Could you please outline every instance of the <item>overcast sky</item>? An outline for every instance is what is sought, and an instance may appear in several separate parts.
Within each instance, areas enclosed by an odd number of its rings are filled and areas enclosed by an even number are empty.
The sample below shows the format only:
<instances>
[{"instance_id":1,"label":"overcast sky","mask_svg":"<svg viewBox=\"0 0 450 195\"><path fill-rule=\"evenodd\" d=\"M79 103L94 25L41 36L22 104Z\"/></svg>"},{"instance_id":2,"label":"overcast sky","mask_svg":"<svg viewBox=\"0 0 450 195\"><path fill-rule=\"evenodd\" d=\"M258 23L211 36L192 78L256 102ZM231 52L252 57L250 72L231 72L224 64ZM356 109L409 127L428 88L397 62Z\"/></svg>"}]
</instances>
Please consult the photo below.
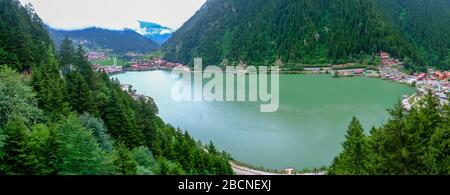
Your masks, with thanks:
<instances>
[{"instance_id":1,"label":"overcast sky","mask_svg":"<svg viewBox=\"0 0 450 195\"><path fill-rule=\"evenodd\" d=\"M185 22L207 1L205 0L19 0L24 4L31 2L36 11L45 22L52 27L64 29L76 29L95 26L100 27L113 29L136 28L138 24L137 20L153 22L175 29L179 28Z\"/></svg>"}]
</instances>

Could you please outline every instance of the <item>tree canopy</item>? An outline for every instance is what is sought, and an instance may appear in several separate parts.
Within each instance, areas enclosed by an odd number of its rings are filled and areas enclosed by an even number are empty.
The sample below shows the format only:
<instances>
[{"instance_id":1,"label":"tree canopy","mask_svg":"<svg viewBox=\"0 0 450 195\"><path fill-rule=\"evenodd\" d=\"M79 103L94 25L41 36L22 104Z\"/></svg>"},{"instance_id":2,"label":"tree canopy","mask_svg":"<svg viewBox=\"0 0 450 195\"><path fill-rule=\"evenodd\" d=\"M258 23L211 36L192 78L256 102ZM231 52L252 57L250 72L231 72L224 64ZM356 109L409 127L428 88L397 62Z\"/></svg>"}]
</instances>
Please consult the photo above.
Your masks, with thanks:
<instances>
[{"instance_id":1,"label":"tree canopy","mask_svg":"<svg viewBox=\"0 0 450 195\"><path fill-rule=\"evenodd\" d=\"M355 118L351 123L347 133L346 140L343 144L343 151L334 161L329 171L329 174L347 175L345 174L356 175L426 175L430 174L437 175L450 175L450 129L448 125L450 121L450 108L448 105L440 106L437 99L430 94L420 102L419 106L409 111L404 111L400 104L390 111L391 115L391 119L380 128L373 128L367 137L359 123Z\"/></svg>"},{"instance_id":2,"label":"tree canopy","mask_svg":"<svg viewBox=\"0 0 450 195\"><path fill-rule=\"evenodd\" d=\"M251 65L272 65L280 62L286 65L294 64L320 64L363 63L369 59L372 63L376 61L375 55L381 51L386 51L400 59L409 58L415 63L407 68L416 69L423 69L427 66L433 66L447 70L450 66L447 61L450 47L450 3L446 0L432 0L428 1L416 0L266 0L210 0L189 20L178 30L174 33L172 38L164 44L165 59L192 65L192 59L198 57L203 58L203 63L216 65L223 64L237 65L242 62Z\"/></svg>"},{"instance_id":3,"label":"tree canopy","mask_svg":"<svg viewBox=\"0 0 450 195\"><path fill-rule=\"evenodd\" d=\"M109 79L108 75L92 70L90 62L86 59L84 48L80 46L76 50L72 41L66 38L58 51L55 50L42 22L30 6L23 7L18 0L0 0L0 175L106 175L119 174L131 175L140 174L144 175L157 174L205 174L204 170L209 170L206 174L232 174L227 155L205 152L205 146L196 144L193 138L163 122L157 115L158 109L151 99L136 100L126 92L122 90L118 81Z\"/></svg>"}]
</instances>

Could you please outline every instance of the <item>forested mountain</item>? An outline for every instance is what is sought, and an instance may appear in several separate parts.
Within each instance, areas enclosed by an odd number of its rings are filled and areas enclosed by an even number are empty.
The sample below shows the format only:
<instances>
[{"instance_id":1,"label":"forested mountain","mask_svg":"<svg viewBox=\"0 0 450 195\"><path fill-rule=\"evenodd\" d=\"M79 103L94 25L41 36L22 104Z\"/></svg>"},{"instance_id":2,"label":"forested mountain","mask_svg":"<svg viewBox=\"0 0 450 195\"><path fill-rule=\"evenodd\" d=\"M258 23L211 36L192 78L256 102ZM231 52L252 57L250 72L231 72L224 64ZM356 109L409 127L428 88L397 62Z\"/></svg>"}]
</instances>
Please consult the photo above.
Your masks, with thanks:
<instances>
[{"instance_id":1,"label":"forested mountain","mask_svg":"<svg viewBox=\"0 0 450 195\"><path fill-rule=\"evenodd\" d=\"M17 2L13 3L5 0L0 0L0 60L1 64L8 64L18 70L28 70L33 66L42 64L44 60L39 57L44 56L48 49L48 45L52 42L46 31L41 25L42 21L29 7L25 8L21 7Z\"/></svg>"},{"instance_id":2,"label":"forested mountain","mask_svg":"<svg viewBox=\"0 0 450 195\"><path fill-rule=\"evenodd\" d=\"M424 64L447 70L450 68L450 0L430 0L426 1L418 0L375 0L384 14L391 22L395 24L395 27L401 30L404 35L416 46L418 56L422 59Z\"/></svg>"},{"instance_id":3,"label":"forested mountain","mask_svg":"<svg viewBox=\"0 0 450 195\"><path fill-rule=\"evenodd\" d=\"M73 40L77 43L81 43L84 46L91 49L111 49L113 53L119 54L123 54L129 52L133 52L146 53L154 51L160 48L159 44L149 38L145 37L131 29L119 30L111 30L99 28L95 28L95 27L78 30L69 31L53 29L49 27L49 32L51 37L57 45L60 45L62 41L66 36Z\"/></svg>"},{"instance_id":4,"label":"forested mountain","mask_svg":"<svg viewBox=\"0 0 450 195\"><path fill-rule=\"evenodd\" d=\"M277 63L292 64L311 64L342 63L371 58L380 50L384 50L401 59L406 57L421 65L434 65L444 68L450 67L449 36L450 1L446 0L433 0L427 1L413 0L247 0L208 0L204 6L188 21L181 27L165 45L164 50L167 59L184 63L190 63L194 57L202 57L206 64L218 64L228 62L235 65L241 61L248 64L261 65ZM428 57L435 54L434 58ZM416 63L411 65L417 67Z\"/></svg>"},{"instance_id":5,"label":"forested mountain","mask_svg":"<svg viewBox=\"0 0 450 195\"><path fill-rule=\"evenodd\" d=\"M60 49L56 52L42 22L31 7L23 7L18 0L0 0L0 152L0 175L103 175L198 174L232 174L228 155L217 150L212 143L204 145L195 141L189 134L164 123L157 115L158 110L152 99L143 98L135 99L122 90L118 81L109 79L106 74L95 72L91 69L91 65L85 58L85 52L81 46L75 48L70 39L62 40Z\"/></svg>"}]
</instances>

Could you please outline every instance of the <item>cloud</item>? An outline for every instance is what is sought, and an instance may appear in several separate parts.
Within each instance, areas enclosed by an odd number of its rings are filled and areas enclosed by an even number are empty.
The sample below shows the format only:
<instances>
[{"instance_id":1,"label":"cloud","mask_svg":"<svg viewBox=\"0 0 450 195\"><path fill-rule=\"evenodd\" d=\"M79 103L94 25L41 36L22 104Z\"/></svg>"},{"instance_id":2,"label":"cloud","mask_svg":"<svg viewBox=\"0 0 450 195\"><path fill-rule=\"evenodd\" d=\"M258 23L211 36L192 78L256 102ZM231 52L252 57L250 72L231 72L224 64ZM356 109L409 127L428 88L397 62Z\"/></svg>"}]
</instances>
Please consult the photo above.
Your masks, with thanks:
<instances>
[{"instance_id":1,"label":"cloud","mask_svg":"<svg viewBox=\"0 0 450 195\"><path fill-rule=\"evenodd\" d=\"M138 25L138 20L149 21L157 23L175 29L180 28L184 22L186 22L207 0L20 0L23 4L32 3L36 11L45 22L52 27L64 29L76 29L94 26L113 29L133 28Z\"/></svg>"}]
</instances>

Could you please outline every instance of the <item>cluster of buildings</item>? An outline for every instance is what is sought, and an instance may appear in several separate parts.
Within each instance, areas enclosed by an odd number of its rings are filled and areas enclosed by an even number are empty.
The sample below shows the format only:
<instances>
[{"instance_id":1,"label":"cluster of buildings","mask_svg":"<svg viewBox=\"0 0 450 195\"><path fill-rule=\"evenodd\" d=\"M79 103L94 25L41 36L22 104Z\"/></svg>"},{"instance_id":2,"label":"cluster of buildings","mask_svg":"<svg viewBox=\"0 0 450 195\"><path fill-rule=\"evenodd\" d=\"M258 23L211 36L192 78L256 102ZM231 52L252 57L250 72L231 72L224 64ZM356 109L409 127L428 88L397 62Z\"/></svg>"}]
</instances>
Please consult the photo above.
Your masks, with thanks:
<instances>
[{"instance_id":1,"label":"cluster of buildings","mask_svg":"<svg viewBox=\"0 0 450 195\"><path fill-rule=\"evenodd\" d=\"M344 76L342 77L351 76L363 76L365 72L365 69L363 68L359 68L361 69L351 69L337 70L334 72L335 76Z\"/></svg>"},{"instance_id":2,"label":"cluster of buildings","mask_svg":"<svg viewBox=\"0 0 450 195\"><path fill-rule=\"evenodd\" d=\"M381 64L383 66L388 66L399 65L401 63L400 60L396 59L397 58L392 58L389 53L385 52L381 51L383 52L380 52Z\"/></svg>"},{"instance_id":3,"label":"cluster of buildings","mask_svg":"<svg viewBox=\"0 0 450 195\"><path fill-rule=\"evenodd\" d=\"M387 66L384 66L379 68L380 77L387 80L390 80L398 82L404 82L406 77L407 79L409 76L409 75L403 72L402 72L396 68ZM411 85L414 84L409 79L407 83Z\"/></svg>"},{"instance_id":4,"label":"cluster of buildings","mask_svg":"<svg viewBox=\"0 0 450 195\"><path fill-rule=\"evenodd\" d=\"M126 71L139 71L162 70L170 70L176 67L181 66L186 66L179 63L175 63L164 60L160 58L156 58L149 60L133 59L135 60L130 61L131 66L127 67L118 66L116 57L114 59L114 64L110 65L102 65L94 63L92 66L93 70L99 71L100 72L104 72L108 74L113 74L120 73ZM100 60L104 60L108 59L108 54L101 52L90 52L86 54L89 61L94 62ZM128 53L129 56L139 57L143 54L133 53Z\"/></svg>"},{"instance_id":5,"label":"cluster of buildings","mask_svg":"<svg viewBox=\"0 0 450 195\"><path fill-rule=\"evenodd\" d=\"M379 55L381 59L381 65L378 70L368 70L364 68L344 69L346 67L340 67L338 64L332 67L304 68L304 71L315 73L331 73L336 76L363 76L381 78L417 87L417 93L412 96L405 97L403 103L404 107L408 109L412 107L422 96L430 92L440 99L442 104L447 104L450 93L450 72L446 71L442 72L429 69L427 73L418 73L411 75L405 73L399 70L399 66L403 63L399 60L391 57L389 53L381 52ZM124 71L138 71L161 70L169 70L179 66L187 66L182 64L170 62L159 58L155 58L150 60L135 60L131 61L131 66L125 68L116 65L104 66L96 64L92 65L93 69L98 71L107 73L109 74L120 73ZM89 60L98 60L105 59L108 57L105 53L97 52L89 52L87 56ZM139 99L145 96L134 94L136 93L128 90L132 87L128 85L123 85L123 90L129 92L134 98Z\"/></svg>"},{"instance_id":6,"label":"cluster of buildings","mask_svg":"<svg viewBox=\"0 0 450 195\"><path fill-rule=\"evenodd\" d=\"M418 90L418 93L423 94L430 92L434 95L439 98L441 103L444 104L448 104L448 100L450 93L450 72L444 71L446 72L434 71L433 69L429 69L427 73L423 73L414 75L416 78L416 86Z\"/></svg>"},{"instance_id":7,"label":"cluster of buildings","mask_svg":"<svg viewBox=\"0 0 450 195\"><path fill-rule=\"evenodd\" d=\"M402 64L400 60L393 58L387 52L381 52L379 55L381 59L381 65L378 70L354 69L334 70L330 72L337 76L364 76L380 78L410 85L417 87L417 93L411 96L405 96L402 102L405 108L409 109L425 95L426 95L430 92L436 97L438 97L442 105L449 103L450 91L450 72L448 71L441 72L430 69L425 73L417 73L410 75L399 70ZM325 71L322 69L316 69L313 71Z\"/></svg>"},{"instance_id":8,"label":"cluster of buildings","mask_svg":"<svg viewBox=\"0 0 450 195\"><path fill-rule=\"evenodd\" d=\"M90 61L105 60L109 57L108 56L106 53L100 52L88 52L86 55L87 59Z\"/></svg>"},{"instance_id":9,"label":"cluster of buildings","mask_svg":"<svg viewBox=\"0 0 450 195\"><path fill-rule=\"evenodd\" d=\"M128 70L135 71L142 71L157 70L172 69L179 66L185 66L185 65L178 63L169 62L160 58L155 58L151 60L136 60L132 61L130 68L126 69Z\"/></svg>"},{"instance_id":10,"label":"cluster of buildings","mask_svg":"<svg viewBox=\"0 0 450 195\"><path fill-rule=\"evenodd\" d=\"M311 73L316 74L331 74L335 76L336 77L342 77L361 76L365 76L369 77L380 78L381 76L379 72L375 70L370 70L363 68L351 68L345 69L345 66L341 65L334 65L336 66L328 67L319 67L307 68L303 68L303 72Z\"/></svg>"},{"instance_id":11,"label":"cluster of buildings","mask_svg":"<svg viewBox=\"0 0 450 195\"><path fill-rule=\"evenodd\" d=\"M449 103L450 87L450 72L445 71L445 72L436 71L430 68L426 73L417 73L410 75L404 73L394 68L384 67L380 69L380 73L382 78L390 80L401 83L404 83L413 86L417 87L417 93L410 97L406 97L403 101L403 106L407 109L411 108L419 99L430 92L436 97L438 97L442 105Z\"/></svg>"},{"instance_id":12,"label":"cluster of buildings","mask_svg":"<svg viewBox=\"0 0 450 195\"><path fill-rule=\"evenodd\" d=\"M398 67L403 63L399 60L391 57L389 53L384 52L380 52L381 63L381 67L379 69L380 77L384 79L390 80L398 82L405 83L412 85L415 81L407 74L399 70Z\"/></svg>"},{"instance_id":13,"label":"cluster of buildings","mask_svg":"<svg viewBox=\"0 0 450 195\"><path fill-rule=\"evenodd\" d=\"M113 65L109 66L104 66L97 64L93 64L92 67L92 69L96 71L105 73L110 74L114 74L123 72L124 70L122 66Z\"/></svg>"}]
</instances>

